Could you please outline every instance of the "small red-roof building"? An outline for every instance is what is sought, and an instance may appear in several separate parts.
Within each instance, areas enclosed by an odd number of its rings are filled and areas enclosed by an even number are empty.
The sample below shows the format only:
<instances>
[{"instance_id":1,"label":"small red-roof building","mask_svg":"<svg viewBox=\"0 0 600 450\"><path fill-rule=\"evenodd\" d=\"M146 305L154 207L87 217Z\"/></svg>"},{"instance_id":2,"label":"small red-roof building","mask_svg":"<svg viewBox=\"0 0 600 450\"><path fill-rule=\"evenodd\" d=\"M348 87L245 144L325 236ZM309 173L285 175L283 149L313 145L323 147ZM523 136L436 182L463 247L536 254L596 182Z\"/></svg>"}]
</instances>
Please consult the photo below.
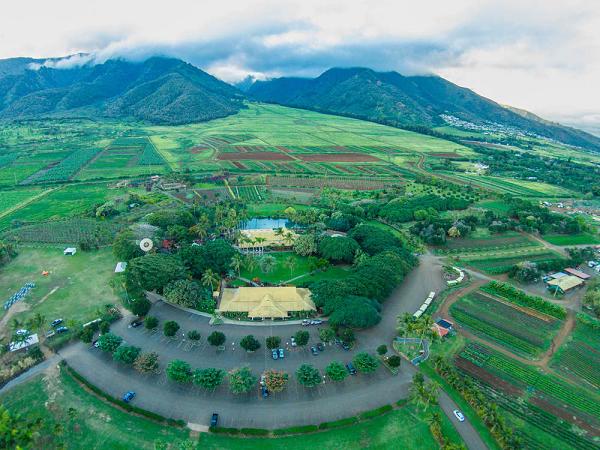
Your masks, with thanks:
<instances>
[{"instance_id":1,"label":"small red-roof building","mask_svg":"<svg viewBox=\"0 0 600 450\"><path fill-rule=\"evenodd\" d=\"M586 280L590 278L591 276L587 274L576 269L571 268L568 268L564 269L564 271L571 275L575 276L583 280Z\"/></svg>"},{"instance_id":2,"label":"small red-roof building","mask_svg":"<svg viewBox=\"0 0 600 450\"><path fill-rule=\"evenodd\" d=\"M432 327L433 332L434 331L442 338L449 334L450 330L441 326L436 323L434 323Z\"/></svg>"}]
</instances>

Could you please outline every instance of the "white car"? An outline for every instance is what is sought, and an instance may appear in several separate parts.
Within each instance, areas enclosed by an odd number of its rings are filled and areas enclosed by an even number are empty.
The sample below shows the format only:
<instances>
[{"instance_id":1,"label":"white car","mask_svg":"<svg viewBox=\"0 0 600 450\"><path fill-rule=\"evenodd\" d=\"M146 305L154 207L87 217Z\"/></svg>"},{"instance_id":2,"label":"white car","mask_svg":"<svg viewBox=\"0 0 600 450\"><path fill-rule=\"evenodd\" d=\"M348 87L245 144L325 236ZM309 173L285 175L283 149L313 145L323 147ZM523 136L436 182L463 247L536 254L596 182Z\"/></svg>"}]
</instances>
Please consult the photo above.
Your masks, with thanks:
<instances>
[{"instance_id":1,"label":"white car","mask_svg":"<svg viewBox=\"0 0 600 450\"><path fill-rule=\"evenodd\" d=\"M290 339L291 345L292 347L296 347L297 345L296 341L294 337L291 337Z\"/></svg>"},{"instance_id":2,"label":"white car","mask_svg":"<svg viewBox=\"0 0 600 450\"><path fill-rule=\"evenodd\" d=\"M263 374L260 379L260 384L261 386L265 386L266 376Z\"/></svg>"},{"instance_id":3,"label":"white car","mask_svg":"<svg viewBox=\"0 0 600 450\"><path fill-rule=\"evenodd\" d=\"M465 418L463 414L458 410L453 410L453 412L455 416L460 422L464 422L465 420Z\"/></svg>"}]
</instances>

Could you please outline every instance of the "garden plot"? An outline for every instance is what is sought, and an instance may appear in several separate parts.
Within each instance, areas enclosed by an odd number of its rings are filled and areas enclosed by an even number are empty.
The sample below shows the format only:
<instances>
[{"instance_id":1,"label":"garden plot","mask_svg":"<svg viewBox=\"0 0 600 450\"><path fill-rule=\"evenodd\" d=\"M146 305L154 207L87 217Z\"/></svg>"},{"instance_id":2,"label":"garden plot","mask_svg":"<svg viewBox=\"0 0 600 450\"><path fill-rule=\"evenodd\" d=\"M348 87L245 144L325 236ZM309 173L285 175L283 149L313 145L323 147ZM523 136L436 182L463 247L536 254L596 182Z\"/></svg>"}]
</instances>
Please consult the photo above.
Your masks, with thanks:
<instances>
[{"instance_id":1,"label":"garden plot","mask_svg":"<svg viewBox=\"0 0 600 450\"><path fill-rule=\"evenodd\" d=\"M571 340L562 346L552 359L551 366L567 377L572 378L575 382L587 385L592 389L600 390L600 330L578 320L576 327L571 337Z\"/></svg>"},{"instance_id":2,"label":"garden plot","mask_svg":"<svg viewBox=\"0 0 600 450\"><path fill-rule=\"evenodd\" d=\"M475 292L461 299L451 307L450 311L452 316L463 326L482 338L495 342L515 353L528 357L535 357L549 348L552 339L556 333L562 322L553 317L508 303L481 292Z\"/></svg>"},{"instance_id":3,"label":"garden plot","mask_svg":"<svg viewBox=\"0 0 600 450\"><path fill-rule=\"evenodd\" d=\"M476 252L460 256L461 261L476 269L483 271L489 274L499 274L508 272L515 264L525 261L540 262L545 262L560 259L560 255L541 246L528 246L528 247L512 249L507 251L497 250L499 251Z\"/></svg>"},{"instance_id":4,"label":"garden plot","mask_svg":"<svg viewBox=\"0 0 600 450\"><path fill-rule=\"evenodd\" d=\"M377 180L365 178L353 178L341 176L319 177L271 176L270 176L267 179L267 185L274 187L288 187L315 188L330 187L339 189L360 190L378 190L399 184L397 180Z\"/></svg>"},{"instance_id":5,"label":"garden plot","mask_svg":"<svg viewBox=\"0 0 600 450\"><path fill-rule=\"evenodd\" d=\"M469 343L455 359L456 367L477 385L481 393L497 404L507 415L516 432L523 438L525 448L537 449L542 448L563 448L592 449L597 447L593 439L600 431L600 398L597 391L587 390L580 386L568 383L552 375L518 362L482 345Z\"/></svg>"},{"instance_id":6,"label":"garden plot","mask_svg":"<svg viewBox=\"0 0 600 450\"><path fill-rule=\"evenodd\" d=\"M71 244L93 239L100 245L106 245L112 243L115 235L122 226L114 222L105 221L101 222L92 219L84 218L74 218L68 220L47 222L25 226L16 229L5 234L5 239L23 243Z\"/></svg>"}]
</instances>

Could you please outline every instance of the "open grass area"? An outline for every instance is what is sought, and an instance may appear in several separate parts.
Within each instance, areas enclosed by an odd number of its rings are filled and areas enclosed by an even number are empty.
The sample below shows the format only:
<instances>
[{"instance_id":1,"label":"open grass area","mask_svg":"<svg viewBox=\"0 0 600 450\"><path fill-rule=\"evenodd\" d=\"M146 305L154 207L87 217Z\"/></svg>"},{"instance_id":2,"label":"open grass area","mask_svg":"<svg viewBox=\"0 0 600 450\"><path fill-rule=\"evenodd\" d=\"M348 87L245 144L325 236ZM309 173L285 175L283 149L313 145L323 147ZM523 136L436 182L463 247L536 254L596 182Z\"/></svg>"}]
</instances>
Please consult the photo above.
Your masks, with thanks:
<instances>
[{"instance_id":1,"label":"open grass area","mask_svg":"<svg viewBox=\"0 0 600 450\"><path fill-rule=\"evenodd\" d=\"M274 252L266 254L274 257L276 261L276 264L271 272L263 272L260 267L261 256L256 256L257 267L250 271L244 268L241 272L241 277L251 279L258 278L262 281L265 281L271 283L280 283L309 272L309 268L308 258L300 256L292 252ZM291 258L294 262L293 270L285 266L285 262Z\"/></svg>"},{"instance_id":2,"label":"open grass area","mask_svg":"<svg viewBox=\"0 0 600 450\"><path fill-rule=\"evenodd\" d=\"M84 321L93 316L96 309L107 303L116 304L118 301L108 283L114 275L114 262L111 247L91 252L78 252L73 256L63 256L62 247L44 247L36 248L20 247L18 257L0 269L0 288L3 301L29 281L33 281L36 285L28 294L24 300L30 309L15 315L20 319L24 319L38 312L50 320L61 318L68 320ZM49 272L48 276L41 275L44 270ZM6 314L2 308L0 314Z\"/></svg>"}]
</instances>

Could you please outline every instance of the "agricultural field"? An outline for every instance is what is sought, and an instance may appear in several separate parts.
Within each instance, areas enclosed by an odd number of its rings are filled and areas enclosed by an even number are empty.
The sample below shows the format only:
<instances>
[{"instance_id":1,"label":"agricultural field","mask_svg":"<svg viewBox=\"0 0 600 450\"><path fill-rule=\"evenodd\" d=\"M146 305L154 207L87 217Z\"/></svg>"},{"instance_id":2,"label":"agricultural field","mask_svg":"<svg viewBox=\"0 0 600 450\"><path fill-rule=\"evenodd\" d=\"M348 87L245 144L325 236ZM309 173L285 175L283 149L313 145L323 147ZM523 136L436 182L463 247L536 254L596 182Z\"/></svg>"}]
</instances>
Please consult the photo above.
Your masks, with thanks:
<instances>
[{"instance_id":1,"label":"agricultural field","mask_svg":"<svg viewBox=\"0 0 600 450\"><path fill-rule=\"evenodd\" d=\"M460 371L472 380L479 390L488 398L499 406L523 441L525 449L548 449L565 448L588 449L597 448L594 439L600 430L600 397L597 391L586 389L582 386L566 382L554 375L526 365L482 345L470 343L455 357L455 364Z\"/></svg>"},{"instance_id":2,"label":"agricultural field","mask_svg":"<svg viewBox=\"0 0 600 450\"><path fill-rule=\"evenodd\" d=\"M592 390L600 391L600 372L598 369L600 366L600 337L598 328L588 323L578 320L574 331L567 342L558 351L554 356L551 362L551 367L570 379L579 384L588 386Z\"/></svg>"},{"instance_id":3,"label":"agricultural field","mask_svg":"<svg viewBox=\"0 0 600 450\"><path fill-rule=\"evenodd\" d=\"M75 256L63 256L63 246L54 247L20 247L18 256L8 264L3 267L0 273L0 284L3 301L15 292L26 283L32 281L37 285L27 295L23 301L29 309L16 315L20 319L25 319L36 313L40 313L50 320L60 317L69 320L84 322L93 317L96 310L108 303L118 304L119 300L108 285L114 274L114 261L111 248L105 248L97 251L87 252L78 251ZM43 270L50 273L46 276L42 275ZM2 308L0 314L6 313Z\"/></svg>"},{"instance_id":4,"label":"agricultural field","mask_svg":"<svg viewBox=\"0 0 600 450\"><path fill-rule=\"evenodd\" d=\"M545 262L560 259L562 256L557 253L540 246L535 246L531 246L519 247L514 249L502 250L493 250L481 252L473 252L461 254L459 258L461 262L478 270L480 270L488 274L499 274L508 272L512 266L522 261Z\"/></svg>"},{"instance_id":5,"label":"agricultural field","mask_svg":"<svg viewBox=\"0 0 600 450\"><path fill-rule=\"evenodd\" d=\"M543 235L543 239L548 242L554 245L564 246L581 245L588 245L600 244L600 235L596 234L588 233L583 233L579 234L572 234L568 235L562 234L549 234Z\"/></svg>"},{"instance_id":6,"label":"agricultural field","mask_svg":"<svg viewBox=\"0 0 600 450\"><path fill-rule=\"evenodd\" d=\"M126 191L118 189L107 189L106 184L82 184L80 185L68 185L53 191L48 194L41 197L19 209L15 209L10 213L4 216L0 216L0 231L10 228L12 221L26 223L62 219L83 214L91 209L94 205L101 204L113 198L126 193Z\"/></svg>"},{"instance_id":7,"label":"agricultural field","mask_svg":"<svg viewBox=\"0 0 600 450\"><path fill-rule=\"evenodd\" d=\"M563 322L556 318L522 307L504 301L483 292L477 291L461 299L453 305L450 310L452 317L457 320L459 324L475 334L487 340L494 342L516 354L531 358L535 358L550 347L550 342Z\"/></svg>"},{"instance_id":8,"label":"agricultural field","mask_svg":"<svg viewBox=\"0 0 600 450\"><path fill-rule=\"evenodd\" d=\"M479 228L465 238L449 239L443 247L436 248L436 252L440 254L468 254L484 252L490 252L513 249L519 249L529 247L539 246L539 243L517 232L509 231L502 233L493 234L484 228Z\"/></svg>"},{"instance_id":9,"label":"agricultural field","mask_svg":"<svg viewBox=\"0 0 600 450\"><path fill-rule=\"evenodd\" d=\"M9 241L14 241L18 243L33 243L56 244L78 245L80 242L93 239L100 245L108 245L112 243L115 235L121 227L118 223L107 221L100 222L90 218L74 218L65 220L44 222L36 224L23 226L10 231L4 234L3 238Z\"/></svg>"}]
</instances>

